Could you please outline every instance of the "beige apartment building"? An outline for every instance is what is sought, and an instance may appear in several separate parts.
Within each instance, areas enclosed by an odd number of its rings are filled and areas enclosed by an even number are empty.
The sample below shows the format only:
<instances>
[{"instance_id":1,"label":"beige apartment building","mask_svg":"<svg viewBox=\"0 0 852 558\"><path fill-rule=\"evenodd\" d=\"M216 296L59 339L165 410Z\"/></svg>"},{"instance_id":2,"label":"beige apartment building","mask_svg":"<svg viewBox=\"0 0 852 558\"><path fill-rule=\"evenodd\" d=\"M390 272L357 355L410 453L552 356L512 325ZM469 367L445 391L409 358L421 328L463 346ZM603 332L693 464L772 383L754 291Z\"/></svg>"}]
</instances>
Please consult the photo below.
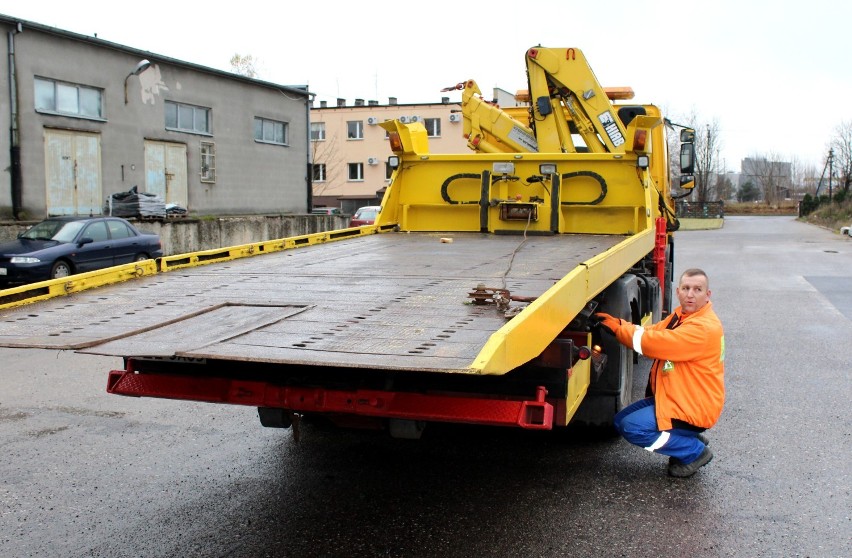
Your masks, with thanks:
<instances>
[{"instance_id":1,"label":"beige apartment building","mask_svg":"<svg viewBox=\"0 0 852 558\"><path fill-rule=\"evenodd\" d=\"M346 99L337 99L337 106L328 106L323 100L319 107L312 106L310 116L310 133L313 169L312 186L314 207L339 207L346 213L354 213L357 208L370 205L378 205L391 176L387 161L390 154L386 131L377 124L390 119L422 123L428 132L430 151L434 153L462 153L468 151L466 139L462 135L461 103L451 103L447 96L437 103L398 104L396 98L390 98L387 104L381 105L376 101L355 100L354 105L347 105Z\"/></svg>"}]
</instances>

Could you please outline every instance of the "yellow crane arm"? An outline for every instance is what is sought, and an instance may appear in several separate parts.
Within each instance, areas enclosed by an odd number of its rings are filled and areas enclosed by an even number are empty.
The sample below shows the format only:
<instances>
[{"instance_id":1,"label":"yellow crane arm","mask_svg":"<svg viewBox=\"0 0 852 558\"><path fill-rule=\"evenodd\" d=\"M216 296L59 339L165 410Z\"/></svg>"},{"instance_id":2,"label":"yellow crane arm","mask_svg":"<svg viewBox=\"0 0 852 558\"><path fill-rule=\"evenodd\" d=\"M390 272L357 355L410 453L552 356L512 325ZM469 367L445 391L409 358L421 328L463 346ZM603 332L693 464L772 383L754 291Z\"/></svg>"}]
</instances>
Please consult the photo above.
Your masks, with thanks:
<instances>
[{"instance_id":1,"label":"yellow crane arm","mask_svg":"<svg viewBox=\"0 0 852 558\"><path fill-rule=\"evenodd\" d=\"M549 48L535 47L528 50L526 56L530 95L537 137L542 152L562 152L575 150L569 136L566 140L566 117L572 121L591 152L625 153L626 147L626 132L605 91L598 81L582 52L575 48Z\"/></svg>"},{"instance_id":2,"label":"yellow crane arm","mask_svg":"<svg viewBox=\"0 0 852 558\"><path fill-rule=\"evenodd\" d=\"M496 105L484 99L478 86L474 80L468 80L443 91L455 89L463 89L462 100L463 132L468 141L468 146L471 150L492 153L504 153L535 152L539 151L537 141L532 129L510 116Z\"/></svg>"}]
</instances>

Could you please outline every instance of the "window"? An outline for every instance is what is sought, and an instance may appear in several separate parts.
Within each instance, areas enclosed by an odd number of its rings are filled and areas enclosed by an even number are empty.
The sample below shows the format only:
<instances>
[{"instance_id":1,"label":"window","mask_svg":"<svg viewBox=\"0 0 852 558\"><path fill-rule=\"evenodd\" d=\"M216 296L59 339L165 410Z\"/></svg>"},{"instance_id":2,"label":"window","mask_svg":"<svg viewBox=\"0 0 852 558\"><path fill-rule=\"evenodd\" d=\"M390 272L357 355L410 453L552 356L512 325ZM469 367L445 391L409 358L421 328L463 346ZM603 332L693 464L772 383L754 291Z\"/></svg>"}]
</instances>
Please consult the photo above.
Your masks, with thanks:
<instances>
[{"instance_id":1,"label":"window","mask_svg":"<svg viewBox=\"0 0 852 558\"><path fill-rule=\"evenodd\" d=\"M326 164L313 164L312 182L324 182L326 179Z\"/></svg>"},{"instance_id":2,"label":"window","mask_svg":"<svg viewBox=\"0 0 852 558\"><path fill-rule=\"evenodd\" d=\"M427 131L428 137L441 137L441 122L439 118L424 118L424 125Z\"/></svg>"},{"instance_id":3,"label":"window","mask_svg":"<svg viewBox=\"0 0 852 558\"><path fill-rule=\"evenodd\" d=\"M347 124L347 139L363 139L363 121L348 121Z\"/></svg>"},{"instance_id":4,"label":"window","mask_svg":"<svg viewBox=\"0 0 852 558\"><path fill-rule=\"evenodd\" d=\"M211 142L201 142L200 147L201 170L200 175L201 182L208 183L215 183L216 178L215 159L215 145Z\"/></svg>"},{"instance_id":5,"label":"window","mask_svg":"<svg viewBox=\"0 0 852 558\"><path fill-rule=\"evenodd\" d=\"M288 145L288 127L287 123L256 117L255 122L254 139L259 142L281 145Z\"/></svg>"},{"instance_id":6,"label":"window","mask_svg":"<svg viewBox=\"0 0 852 558\"><path fill-rule=\"evenodd\" d=\"M364 181L363 167L363 163L348 163L348 171L349 181Z\"/></svg>"},{"instance_id":7,"label":"window","mask_svg":"<svg viewBox=\"0 0 852 558\"><path fill-rule=\"evenodd\" d=\"M90 87L40 78L35 78L35 109L39 111L92 118L103 118L103 90Z\"/></svg>"},{"instance_id":8,"label":"window","mask_svg":"<svg viewBox=\"0 0 852 558\"><path fill-rule=\"evenodd\" d=\"M111 220L107 220L107 224L111 239L121 239L134 237L135 235L124 222Z\"/></svg>"},{"instance_id":9,"label":"window","mask_svg":"<svg viewBox=\"0 0 852 558\"><path fill-rule=\"evenodd\" d=\"M103 221L95 221L85 228L82 238L87 237L92 238L94 242L108 241L109 237L106 223Z\"/></svg>"},{"instance_id":10,"label":"window","mask_svg":"<svg viewBox=\"0 0 852 558\"><path fill-rule=\"evenodd\" d=\"M196 133L211 134L210 112L209 108L193 106L169 101L165 101L165 117L167 129Z\"/></svg>"},{"instance_id":11,"label":"window","mask_svg":"<svg viewBox=\"0 0 852 558\"><path fill-rule=\"evenodd\" d=\"M311 123L310 128L310 139L313 141L324 141L326 138L326 130L324 122L319 122L317 123Z\"/></svg>"}]
</instances>

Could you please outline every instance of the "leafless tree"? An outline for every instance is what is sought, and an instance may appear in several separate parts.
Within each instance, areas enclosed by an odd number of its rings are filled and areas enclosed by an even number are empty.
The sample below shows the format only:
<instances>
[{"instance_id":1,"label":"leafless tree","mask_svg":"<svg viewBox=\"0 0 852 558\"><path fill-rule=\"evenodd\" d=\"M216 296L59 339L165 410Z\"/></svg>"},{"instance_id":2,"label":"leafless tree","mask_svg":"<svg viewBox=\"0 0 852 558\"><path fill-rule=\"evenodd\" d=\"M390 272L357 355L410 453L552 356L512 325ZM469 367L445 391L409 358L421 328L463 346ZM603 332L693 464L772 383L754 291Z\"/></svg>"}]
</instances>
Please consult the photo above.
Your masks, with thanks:
<instances>
[{"instance_id":1,"label":"leafless tree","mask_svg":"<svg viewBox=\"0 0 852 558\"><path fill-rule=\"evenodd\" d=\"M756 154L749 157L743 162L743 178L752 181L762 193L764 202L768 205L776 205L781 198L792 189L791 172L791 164L783 159L779 154L772 152L767 155L763 154Z\"/></svg>"},{"instance_id":2,"label":"leafless tree","mask_svg":"<svg viewBox=\"0 0 852 558\"><path fill-rule=\"evenodd\" d=\"M725 171L721 162L720 152L723 146L721 135L721 126L717 119L707 122L702 120L694 110L690 113L679 118L684 124L695 130L695 150L696 154L695 177L696 186L690 199L698 201L711 201L715 199L723 198L723 192L716 191L715 186L718 181L718 176ZM676 161L679 152L677 144L678 134L673 134L675 141L670 141L669 148L672 159L673 171L679 170L679 165Z\"/></svg>"},{"instance_id":3,"label":"leafless tree","mask_svg":"<svg viewBox=\"0 0 852 558\"><path fill-rule=\"evenodd\" d=\"M852 121L844 121L835 128L835 135L830 142L830 146L833 156L833 174L837 177L839 186L848 195L852 181Z\"/></svg>"},{"instance_id":4,"label":"leafless tree","mask_svg":"<svg viewBox=\"0 0 852 558\"><path fill-rule=\"evenodd\" d=\"M791 165L790 172L792 187L794 192L800 194L809 193L814 195L820 176L819 171L815 165L803 163L798 157L792 157L790 163Z\"/></svg>"},{"instance_id":5,"label":"leafless tree","mask_svg":"<svg viewBox=\"0 0 852 558\"><path fill-rule=\"evenodd\" d=\"M733 198L736 192L736 189L726 172L716 176L716 180L714 186L715 198L721 200L729 200Z\"/></svg>"},{"instance_id":6,"label":"leafless tree","mask_svg":"<svg viewBox=\"0 0 852 558\"><path fill-rule=\"evenodd\" d=\"M714 180L723 170L720 163L720 151L722 146L719 121L715 119L696 129L696 186L698 201L710 201L716 198L721 197L718 192L714 192L713 185Z\"/></svg>"},{"instance_id":7,"label":"leafless tree","mask_svg":"<svg viewBox=\"0 0 852 558\"><path fill-rule=\"evenodd\" d=\"M340 155L339 142L337 136L332 136L322 139L311 139L311 152L313 165L325 165L323 180L318 182L315 177L313 184L313 197L322 196L330 190L334 190L336 186L343 182L345 178L342 173L342 167L343 163Z\"/></svg>"},{"instance_id":8,"label":"leafless tree","mask_svg":"<svg viewBox=\"0 0 852 558\"><path fill-rule=\"evenodd\" d=\"M230 60L232 71L236 74L251 78L257 77L258 73L256 67L256 61L252 55L245 55L245 56L235 53Z\"/></svg>"}]
</instances>

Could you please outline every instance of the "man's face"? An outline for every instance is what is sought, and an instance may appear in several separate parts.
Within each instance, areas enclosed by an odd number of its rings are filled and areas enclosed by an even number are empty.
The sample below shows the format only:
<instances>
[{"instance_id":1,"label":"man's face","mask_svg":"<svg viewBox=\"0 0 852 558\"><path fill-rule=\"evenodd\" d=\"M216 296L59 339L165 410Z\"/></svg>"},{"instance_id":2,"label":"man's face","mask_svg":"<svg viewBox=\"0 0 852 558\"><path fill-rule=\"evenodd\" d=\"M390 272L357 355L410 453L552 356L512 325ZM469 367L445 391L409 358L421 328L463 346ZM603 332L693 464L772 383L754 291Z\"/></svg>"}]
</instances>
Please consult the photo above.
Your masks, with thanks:
<instances>
[{"instance_id":1,"label":"man's face","mask_svg":"<svg viewBox=\"0 0 852 558\"><path fill-rule=\"evenodd\" d=\"M677 296L685 314L696 312L705 306L709 300L710 292L707 287L707 279L704 275L683 276L677 290Z\"/></svg>"}]
</instances>

